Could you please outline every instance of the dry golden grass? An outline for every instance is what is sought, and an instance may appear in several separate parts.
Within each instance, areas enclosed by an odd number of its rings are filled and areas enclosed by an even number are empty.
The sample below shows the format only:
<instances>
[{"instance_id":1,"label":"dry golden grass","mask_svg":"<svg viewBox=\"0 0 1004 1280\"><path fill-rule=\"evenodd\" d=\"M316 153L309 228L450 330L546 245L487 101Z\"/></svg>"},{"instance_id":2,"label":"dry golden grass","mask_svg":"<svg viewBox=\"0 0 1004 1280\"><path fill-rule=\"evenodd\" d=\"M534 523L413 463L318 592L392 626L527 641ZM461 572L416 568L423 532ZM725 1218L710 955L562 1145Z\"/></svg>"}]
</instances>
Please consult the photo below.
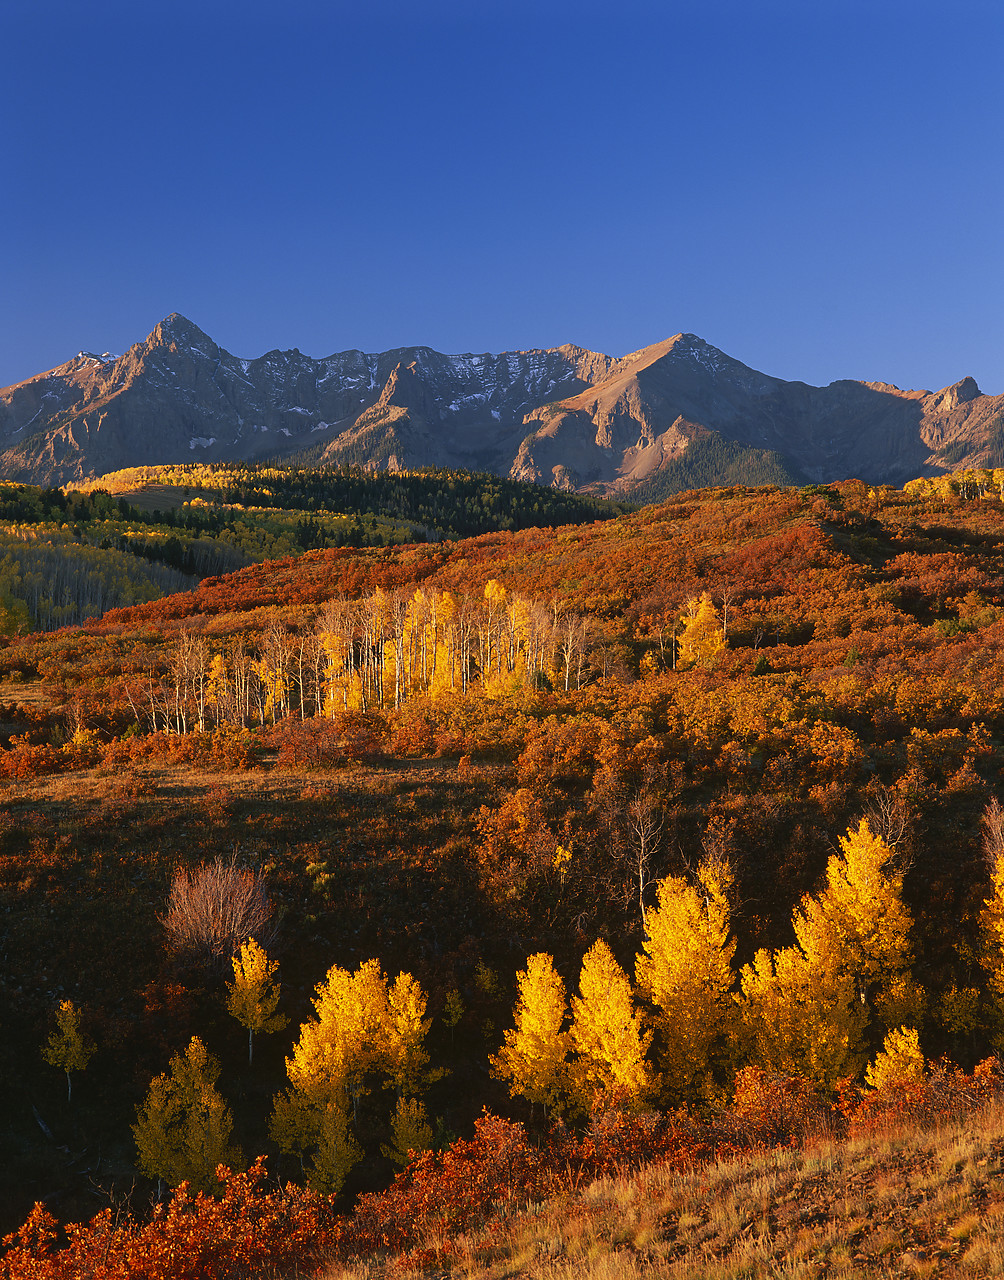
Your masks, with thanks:
<instances>
[{"instance_id":1,"label":"dry golden grass","mask_svg":"<svg viewBox=\"0 0 1004 1280\"><path fill-rule=\"evenodd\" d=\"M905 1133L845 1143L829 1140L804 1150L761 1152L733 1162L679 1174L654 1165L631 1177L597 1182L568 1197L527 1208L470 1235L426 1241L429 1255L385 1258L329 1267L322 1280L398 1280L427 1275L496 1280L518 1276L533 1280L625 1280L650 1275L682 1280L810 1280L880 1276L981 1278L1004 1275L1004 1107L996 1105L962 1123L925 1133ZM422 1261L424 1271L408 1264Z\"/></svg>"}]
</instances>

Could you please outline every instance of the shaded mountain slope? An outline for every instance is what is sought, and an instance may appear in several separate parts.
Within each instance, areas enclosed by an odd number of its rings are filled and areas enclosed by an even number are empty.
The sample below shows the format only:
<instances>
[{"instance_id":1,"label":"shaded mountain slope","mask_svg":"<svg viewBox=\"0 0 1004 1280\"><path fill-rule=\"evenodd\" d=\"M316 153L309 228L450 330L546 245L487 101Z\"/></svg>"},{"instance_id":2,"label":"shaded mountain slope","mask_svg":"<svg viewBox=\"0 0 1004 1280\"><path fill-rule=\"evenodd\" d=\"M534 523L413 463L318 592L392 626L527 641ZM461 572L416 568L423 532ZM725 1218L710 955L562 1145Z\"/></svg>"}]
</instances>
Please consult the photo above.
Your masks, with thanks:
<instances>
[{"instance_id":1,"label":"shaded mountain slope","mask_svg":"<svg viewBox=\"0 0 1004 1280\"><path fill-rule=\"evenodd\" d=\"M84 480L132 465L236 461L309 453L325 462L391 470L427 466L484 470L542 484L622 494L666 494L692 483L755 482L759 478L825 481L853 476L893 483L962 466L1004 462L1004 397L983 395L971 377L935 393L846 380L822 388L776 379L747 367L692 334L682 334L618 359L573 346L492 354L445 355L421 346L371 354L352 349L318 360L292 351L272 351L252 361L231 355L184 317L174 314L121 356L82 352L62 366L0 391L0 474L9 479L48 484ZM697 472L678 464L709 431L730 447L715 446L729 464L719 471L708 455Z\"/></svg>"}]
</instances>

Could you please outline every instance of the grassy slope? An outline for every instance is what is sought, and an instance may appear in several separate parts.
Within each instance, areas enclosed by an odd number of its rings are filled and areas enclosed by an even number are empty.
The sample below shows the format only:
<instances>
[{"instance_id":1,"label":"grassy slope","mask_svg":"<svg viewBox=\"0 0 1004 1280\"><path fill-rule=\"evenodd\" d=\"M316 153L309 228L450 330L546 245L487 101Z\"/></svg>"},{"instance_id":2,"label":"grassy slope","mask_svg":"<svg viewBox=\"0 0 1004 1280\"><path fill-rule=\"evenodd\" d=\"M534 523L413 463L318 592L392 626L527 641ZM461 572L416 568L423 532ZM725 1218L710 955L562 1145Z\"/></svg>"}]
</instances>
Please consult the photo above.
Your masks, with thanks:
<instances>
[{"instance_id":1,"label":"grassy slope","mask_svg":"<svg viewBox=\"0 0 1004 1280\"><path fill-rule=\"evenodd\" d=\"M197 1029L225 1059L227 1086L247 1150L261 1149L269 1098L282 1081L282 1056L326 966L379 956L388 970L411 967L432 992L437 1018L446 989L461 987L470 1010L454 1041L437 1023L434 1057L455 1070L429 1108L460 1130L475 1092L487 1088L470 1065L495 1048L511 1007L511 989L493 1004L474 988L469 974L482 953L506 985L528 951L550 943L537 910L533 934L486 899L476 879L476 809L497 803L517 780L511 762L510 758L461 776L454 761L392 761L376 769L284 776L269 769L233 776L149 762L6 784L0 879L9 962L1 987L0 1075L12 1083L0 1207L14 1225L34 1198L73 1183L58 1211L93 1207L88 1161L66 1172L59 1150L101 1152L99 1176L129 1180L131 1108L170 1054ZM389 551L324 551L204 584L198 593L121 614L137 631L116 637L114 624L43 639L53 666L64 678L76 662L95 711L116 694L118 666L150 630L204 607L210 635L255 622L237 609L261 602L296 613L294 601L318 602L358 577L356 591L438 575L445 584L471 589L497 573L514 587L562 595L577 608L605 610L618 626L625 604L665 584L674 604L704 582L742 584L730 649L715 680L747 700L758 683L741 672L753 662L751 621L770 592L771 623L808 621L805 643L769 645L770 666L840 690L841 704L885 777L904 778L907 764L923 842L911 873L926 985L937 983L986 877L978 846L978 814L1000 772L1001 714L992 660L1002 647L1000 620L965 635L940 632L971 585L999 607L998 551L1004 514L997 503L931 510L894 500L836 527L834 509L813 512L813 497L779 494L700 496L611 522L545 534L489 535L465 543ZM243 1034L227 1019L218 996L173 971L158 923L172 869L235 850L272 868L284 918L284 1006L294 1019L289 1034L256 1051L254 1077L242 1077ZM798 893L813 886L834 838L863 804L861 772L823 788L793 768L780 781L720 772L710 757L706 768L675 791L680 849L697 849L711 819L760 818L760 793L773 808L756 830L738 825L735 846L748 854L751 910L786 924ZM101 1052L74 1088L74 1113L63 1111L64 1083L37 1055L48 1011L64 991L90 1007ZM653 709L711 677L663 672L651 681L594 687L561 711ZM940 758L969 740L951 732L986 718L994 737L953 775ZM942 574L909 587L885 565L908 546ZM905 664L944 683L945 702L903 702ZM552 927L573 964L598 930L590 916L586 933ZM871 719L887 702L864 700L883 680L895 693L903 721ZM955 682L989 690L987 705L968 709L949 698ZM668 748L691 766L699 756L692 739L674 726ZM0 689L6 704L42 696L31 680ZM56 1134L56 1143L42 1142L30 1106L35 1104ZM608 903L609 930L631 951L620 918ZM558 791L557 806L583 802L586 776L570 799ZM927 729L920 758L909 728L918 723ZM748 947L756 920L737 920ZM50 682L54 704L69 697ZM13 644L5 659L33 646Z\"/></svg>"},{"instance_id":2,"label":"grassy slope","mask_svg":"<svg viewBox=\"0 0 1004 1280\"><path fill-rule=\"evenodd\" d=\"M485 1280L517 1276L540 1280L582 1276L616 1280L655 1275L688 1280L813 1280L817 1277L915 1276L986 1277L1004 1274L1004 1115L997 1105L960 1123L952 1122L937 1130L842 1143L822 1138L801 1149L772 1150L682 1174L654 1165L633 1176L596 1182L573 1195L525 1209L476 1233L453 1239L450 1274ZM346 1267L332 1266L323 1280L365 1280L414 1274L404 1259L393 1257ZM428 1243L434 1250L443 1240L432 1238Z\"/></svg>"}]
</instances>

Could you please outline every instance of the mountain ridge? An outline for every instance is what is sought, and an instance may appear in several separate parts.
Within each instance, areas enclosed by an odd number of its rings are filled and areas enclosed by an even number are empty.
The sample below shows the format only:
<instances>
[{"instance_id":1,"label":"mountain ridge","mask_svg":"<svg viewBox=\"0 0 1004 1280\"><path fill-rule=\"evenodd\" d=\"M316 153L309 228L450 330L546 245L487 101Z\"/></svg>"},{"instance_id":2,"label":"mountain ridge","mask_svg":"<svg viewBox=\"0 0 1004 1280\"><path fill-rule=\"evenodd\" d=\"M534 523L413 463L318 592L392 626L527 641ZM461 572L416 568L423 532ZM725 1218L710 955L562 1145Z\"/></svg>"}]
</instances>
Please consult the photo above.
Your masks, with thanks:
<instances>
[{"instance_id":1,"label":"mountain ridge","mask_svg":"<svg viewBox=\"0 0 1004 1280\"><path fill-rule=\"evenodd\" d=\"M967 465L1004 463L1004 396L985 396L970 375L936 392L844 379L822 387L772 377L745 365L692 333L681 333L618 358L572 344L510 352L444 354L422 345L371 353L351 349L315 359L292 347L248 359L230 354L188 318L173 312L122 355L81 351L65 364L0 390L0 475L24 482L58 484L89 479L129 466L198 461L255 461L312 449L322 463L396 469L430 466L483 470L547 485L625 496L671 478L675 466L703 431L752 458L775 455L791 478L821 482L850 477L894 483Z\"/></svg>"}]
</instances>

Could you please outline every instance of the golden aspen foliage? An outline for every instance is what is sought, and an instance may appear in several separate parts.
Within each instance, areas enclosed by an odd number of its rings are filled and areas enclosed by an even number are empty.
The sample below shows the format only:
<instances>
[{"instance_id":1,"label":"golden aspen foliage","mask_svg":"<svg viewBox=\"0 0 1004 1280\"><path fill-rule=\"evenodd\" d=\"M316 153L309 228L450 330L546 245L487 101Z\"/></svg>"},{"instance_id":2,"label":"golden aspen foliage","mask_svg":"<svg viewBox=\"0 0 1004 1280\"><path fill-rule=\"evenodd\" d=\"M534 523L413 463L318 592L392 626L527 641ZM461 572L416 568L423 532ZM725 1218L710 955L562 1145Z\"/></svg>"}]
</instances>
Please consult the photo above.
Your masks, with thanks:
<instances>
[{"instance_id":1,"label":"golden aspen foliage","mask_svg":"<svg viewBox=\"0 0 1004 1280\"><path fill-rule=\"evenodd\" d=\"M605 941L599 939L584 957L579 982L580 995L571 999L573 1019L570 1035L574 1056L570 1069L573 1096L578 1109L586 1113L604 1102L634 1111L642 1109L659 1085L645 1058L653 1034L642 1030L642 1014L635 1010L629 981Z\"/></svg>"},{"instance_id":2,"label":"golden aspen foliage","mask_svg":"<svg viewBox=\"0 0 1004 1280\"><path fill-rule=\"evenodd\" d=\"M45 1061L65 1073L67 1082L67 1103L72 1101L71 1072L85 1070L96 1048L92 1040L80 1031L80 1013L71 999L61 1001L55 1016L56 1024L41 1052Z\"/></svg>"},{"instance_id":3,"label":"golden aspen foliage","mask_svg":"<svg viewBox=\"0 0 1004 1280\"><path fill-rule=\"evenodd\" d=\"M388 993L389 1024L387 1029L385 1069L400 1098L405 1094L417 1094L447 1073L442 1069L428 1070L429 1055L424 1046L425 1038L431 1025L431 1019L425 1019L427 1000L421 986L410 973L399 973Z\"/></svg>"},{"instance_id":4,"label":"golden aspen foliage","mask_svg":"<svg viewBox=\"0 0 1004 1280\"><path fill-rule=\"evenodd\" d=\"M989 985L1000 1005L1004 1006L1004 811L995 798L984 813L984 850L989 864L991 879L991 896L985 900L980 919L982 948L981 961L987 973Z\"/></svg>"},{"instance_id":5,"label":"golden aspen foliage","mask_svg":"<svg viewBox=\"0 0 1004 1280\"><path fill-rule=\"evenodd\" d=\"M841 854L828 859L825 890L816 897L806 896L792 918L797 945L769 956L761 951L743 971L741 1002L747 1027L765 1064L780 1070L800 1072L831 1088L840 1077L859 1074L868 1056L868 1044L893 1026L918 1020L923 1009L923 994L910 978L912 918L902 899L902 872L887 869L893 850L863 821L840 839Z\"/></svg>"},{"instance_id":6,"label":"golden aspen foliage","mask_svg":"<svg viewBox=\"0 0 1004 1280\"><path fill-rule=\"evenodd\" d=\"M484 591L484 598L487 603L493 606L504 606L507 599L507 593L505 587L495 579L489 579L486 583Z\"/></svg>"},{"instance_id":7,"label":"golden aspen foliage","mask_svg":"<svg viewBox=\"0 0 1004 1280\"><path fill-rule=\"evenodd\" d=\"M233 957L234 982L227 985L228 994L227 1011L248 1030L248 1063L252 1063L254 1033L268 1034L279 1031L287 1025L289 1019L276 1013L279 996L279 985L274 976L278 964L269 960L267 954L254 938L249 938L242 948L239 956Z\"/></svg>"},{"instance_id":8,"label":"golden aspen foliage","mask_svg":"<svg viewBox=\"0 0 1004 1280\"><path fill-rule=\"evenodd\" d=\"M169 1072L153 1079L144 1102L137 1109L137 1122L132 1128L138 1151L138 1168L149 1177L163 1180L173 1187L186 1180L196 1191L216 1191L220 1186L215 1170L220 1163L232 1169L240 1168L242 1160L240 1149L230 1146L233 1117L215 1086L220 1070L219 1062L209 1054L198 1037L193 1037L184 1054L176 1054L170 1059Z\"/></svg>"},{"instance_id":9,"label":"golden aspen foliage","mask_svg":"<svg viewBox=\"0 0 1004 1280\"><path fill-rule=\"evenodd\" d=\"M567 1060L570 1044L569 1033L562 1028L568 1011L564 983L553 967L552 956L543 952L528 957L526 969L517 974L518 995L514 1013L515 1026L505 1032L504 1043L498 1054L491 1058L493 1075L509 1080L511 1096L521 1095L532 1103L540 1103L548 1110L560 1109L568 1087Z\"/></svg>"},{"instance_id":10,"label":"golden aspen foliage","mask_svg":"<svg viewBox=\"0 0 1004 1280\"><path fill-rule=\"evenodd\" d=\"M315 1149L311 1165L307 1177L308 1185L314 1190L323 1194L335 1195L340 1191L349 1172L362 1157L363 1152L349 1130L349 1117L347 1111L335 1103L330 1103L321 1113L314 1137Z\"/></svg>"},{"instance_id":11,"label":"golden aspen foliage","mask_svg":"<svg viewBox=\"0 0 1004 1280\"><path fill-rule=\"evenodd\" d=\"M337 1098L354 1106L368 1090L367 1077L385 1062L389 1015L386 979L377 960L364 961L353 974L335 964L318 986L314 1006L318 1017L301 1025L299 1040L287 1062L287 1073L294 1088L310 1097Z\"/></svg>"},{"instance_id":12,"label":"golden aspen foliage","mask_svg":"<svg viewBox=\"0 0 1004 1280\"><path fill-rule=\"evenodd\" d=\"M730 994L735 980L731 965L736 943L729 938L729 907L726 895L733 882L728 862L704 860L698 868L696 886L681 877L667 877L657 884L658 907L645 913L647 935L636 961L636 983L641 994L655 1006L658 1060L665 1092L674 1102L713 1096L715 1072L727 1064L734 1004Z\"/></svg>"},{"instance_id":13,"label":"golden aspen foliage","mask_svg":"<svg viewBox=\"0 0 1004 1280\"><path fill-rule=\"evenodd\" d=\"M872 1089L880 1089L889 1085L918 1083L923 1080L925 1071L925 1060L919 1044L919 1035L916 1029L902 1027L890 1030L885 1037L882 1049L865 1071L865 1081Z\"/></svg>"},{"instance_id":14,"label":"golden aspen foliage","mask_svg":"<svg viewBox=\"0 0 1004 1280\"><path fill-rule=\"evenodd\" d=\"M724 633L719 616L709 594L705 591L699 599L692 599L687 602L688 616L678 640L677 668L686 669L696 665L703 666L712 666L726 646Z\"/></svg>"},{"instance_id":15,"label":"golden aspen foliage","mask_svg":"<svg viewBox=\"0 0 1004 1280\"><path fill-rule=\"evenodd\" d=\"M433 1130L429 1122L424 1104L419 1100L400 1097L391 1120L392 1143L381 1145L381 1153L401 1168L410 1163L412 1157L430 1149L432 1144Z\"/></svg>"},{"instance_id":16,"label":"golden aspen foliage","mask_svg":"<svg viewBox=\"0 0 1004 1280\"><path fill-rule=\"evenodd\" d=\"M270 1133L281 1150L311 1159L309 1178L313 1187L336 1193L361 1152L348 1131L349 1110L356 1115L361 1098L369 1091L375 1076L384 1075L400 1089L421 1089L437 1074L428 1071L424 1039L430 1024L424 1017L426 999L419 984L408 974L398 975L391 992L377 959L362 963L354 974L335 964L316 990L316 1018L301 1025L299 1039L286 1063L290 1088L275 1099Z\"/></svg>"},{"instance_id":17,"label":"golden aspen foliage","mask_svg":"<svg viewBox=\"0 0 1004 1280\"><path fill-rule=\"evenodd\" d=\"M848 1072L848 1062L863 1034L864 1022L851 978L812 972L811 964L797 945L771 953L761 948L741 973L741 1004L743 1024L753 1057L772 1070L832 1086Z\"/></svg>"}]
</instances>

